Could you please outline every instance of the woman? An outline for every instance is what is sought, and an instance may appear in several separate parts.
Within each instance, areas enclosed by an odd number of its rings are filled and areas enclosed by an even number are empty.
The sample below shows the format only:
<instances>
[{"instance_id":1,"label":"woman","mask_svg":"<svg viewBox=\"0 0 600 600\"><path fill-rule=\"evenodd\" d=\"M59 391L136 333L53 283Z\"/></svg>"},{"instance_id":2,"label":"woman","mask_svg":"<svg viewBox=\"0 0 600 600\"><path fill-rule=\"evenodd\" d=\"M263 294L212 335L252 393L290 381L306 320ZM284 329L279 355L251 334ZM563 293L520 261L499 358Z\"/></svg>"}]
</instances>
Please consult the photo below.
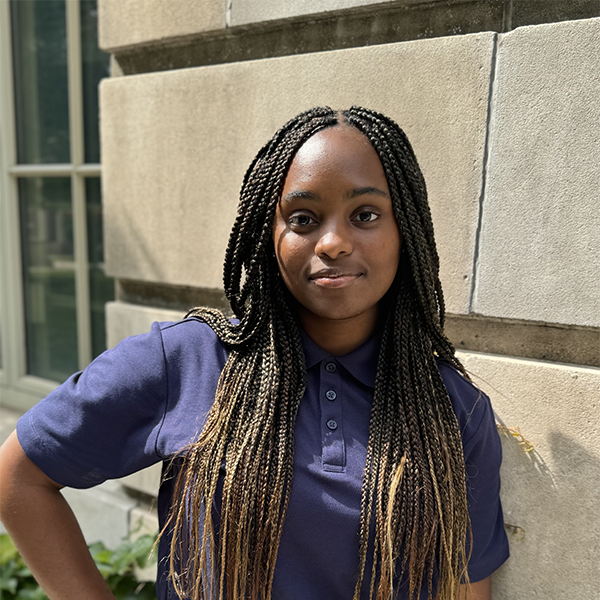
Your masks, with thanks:
<instances>
[{"instance_id":1,"label":"woman","mask_svg":"<svg viewBox=\"0 0 600 600\"><path fill-rule=\"evenodd\" d=\"M74 519L57 491L61 486L87 487L165 459L165 475L159 497L159 514L164 527L159 546L158 597L285 599L434 598L447 600L465 597L470 579L472 598L491 599L490 575L509 556L498 494L501 451L489 400L471 385L443 332L444 304L438 275L439 265L424 180L406 136L392 120L372 111L355 107L341 113L318 107L293 118L261 149L244 177L238 212L225 257L224 284L236 321L213 309L195 308L182 323L154 325L151 333L129 339L97 359L24 416L4 448L3 521L50 598L111 598L94 568Z\"/></svg>"}]
</instances>

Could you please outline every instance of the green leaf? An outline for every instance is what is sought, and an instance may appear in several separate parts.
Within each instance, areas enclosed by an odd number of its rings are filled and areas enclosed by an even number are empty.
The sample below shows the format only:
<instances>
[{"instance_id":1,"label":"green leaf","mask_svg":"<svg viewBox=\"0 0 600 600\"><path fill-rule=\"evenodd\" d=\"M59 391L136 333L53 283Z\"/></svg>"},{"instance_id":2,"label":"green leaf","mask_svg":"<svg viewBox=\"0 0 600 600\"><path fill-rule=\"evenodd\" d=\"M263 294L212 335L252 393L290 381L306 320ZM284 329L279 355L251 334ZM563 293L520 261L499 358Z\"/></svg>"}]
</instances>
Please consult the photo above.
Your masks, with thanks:
<instances>
[{"instance_id":1,"label":"green leaf","mask_svg":"<svg viewBox=\"0 0 600 600\"><path fill-rule=\"evenodd\" d=\"M155 536L143 535L134 541L126 540L115 550L109 550L101 541L88 546L99 570L118 600L156 600L155 584L139 581L134 577L133 568L136 563L144 567L155 541ZM7 534L0 534L0 599L5 600L48 600L47 596L38 585Z\"/></svg>"},{"instance_id":2,"label":"green leaf","mask_svg":"<svg viewBox=\"0 0 600 600\"><path fill-rule=\"evenodd\" d=\"M26 579L30 578L33 579L33 576L29 568L25 565L21 566L18 566L18 568L15 573L16 576L20 579Z\"/></svg>"},{"instance_id":3,"label":"green leaf","mask_svg":"<svg viewBox=\"0 0 600 600\"><path fill-rule=\"evenodd\" d=\"M131 542L124 542L115 550L111 559L111 563L116 573L122 575L131 570L136 557L132 551L132 546Z\"/></svg>"},{"instance_id":4,"label":"green leaf","mask_svg":"<svg viewBox=\"0 0 600 600\"><path fill-rule=\"evenodd\" d=\"M106 580L111 576L113 575L113 569L112 565L108 565L96 563L96 566L100 572L103 578Z\"/></svg>"},{"instance_id":5,"label":"green leaf","mask_svg":"<svg viewBox=\"0 0 600 600\"><path fill-rule=\"evenodd\" d=\"M155 542L155 536L143 535L134 541L132 551L138 566L143 567L147 566L151 562L156 562L156 555L150 556ZM152 561L148 560L152 558Z\"/></svg>"},{"instance_id":6,"label":"green leaf","mask_svg":"<svg viewBox=\"0 0 600 600\"><path fill-rule=\"evenodd\" d=\"M100 541L98 541L88 546L91 555L94 557L98 554L107 550L104 544Z\"/></svg>"},{"instance_id":7,"label":"green leaf","mask_svg":"<svg viewBox=\"0 0 600 600\"><path fill-rule=\"evenodd\" d=\"M19 554L8 534L0 534L0 567L6 564L10 561L15 560L19 558Z\"/></svg>"},{"instance_id":8,"label":"green leaf","mask_svg":"<svg viewBox=\"0 0 600 600\"><path fill-rule=\"evenodd\" d=\"M16 593L17 589L18 581L16 578L4 573L0 573L0 590L5 590L12 593Z\"/></svg>"},{"instance_id":9,"label":"green leaf","mask_svg":"<svg viewBox=\"0 0 600 600\"><path fill-rule=\"evenodd\" d=\"M105 549L105 550L100 551L93 555L94 561L98 564L111 565L113 561L113 551Z\"/></svg>"},{"instance_id":10,"label":"green leaf","mask_svg":"<svg viewBox=\"0 0 600 600\"><path fill-rule=\"evenodd\" d=\"M48 598L41 588L37 587L33 588L22 589L18 591L17 598L19 600L48 600Z\"/></svg>"}]
</instances>

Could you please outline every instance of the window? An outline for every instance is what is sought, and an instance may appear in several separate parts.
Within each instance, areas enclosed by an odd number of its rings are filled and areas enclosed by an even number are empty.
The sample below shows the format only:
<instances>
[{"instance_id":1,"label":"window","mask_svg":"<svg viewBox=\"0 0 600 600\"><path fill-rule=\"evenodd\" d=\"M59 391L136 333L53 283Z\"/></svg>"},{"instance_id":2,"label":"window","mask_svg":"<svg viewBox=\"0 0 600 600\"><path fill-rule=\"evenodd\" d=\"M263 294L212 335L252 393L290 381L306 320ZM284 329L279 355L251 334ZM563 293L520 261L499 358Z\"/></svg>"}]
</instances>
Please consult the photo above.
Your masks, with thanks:
<instances>
[{"instance_id":1,"label":"window","mask_svg":"<svg viewBox=\"0 0 600 600\"><path fill-rule=\"evenodd\" d=\"M83 368L105 348L104 304L113 298L113 281L104 274L103 254L98 117L98 82L109 74L109 55L97 48L97 0L11 0L0 4L0 82L2 86L0 113L1 219L0 308L1 322L0 383L4 404L25 409L36 402L75 371Z\"/></svg>"}]
</instances>

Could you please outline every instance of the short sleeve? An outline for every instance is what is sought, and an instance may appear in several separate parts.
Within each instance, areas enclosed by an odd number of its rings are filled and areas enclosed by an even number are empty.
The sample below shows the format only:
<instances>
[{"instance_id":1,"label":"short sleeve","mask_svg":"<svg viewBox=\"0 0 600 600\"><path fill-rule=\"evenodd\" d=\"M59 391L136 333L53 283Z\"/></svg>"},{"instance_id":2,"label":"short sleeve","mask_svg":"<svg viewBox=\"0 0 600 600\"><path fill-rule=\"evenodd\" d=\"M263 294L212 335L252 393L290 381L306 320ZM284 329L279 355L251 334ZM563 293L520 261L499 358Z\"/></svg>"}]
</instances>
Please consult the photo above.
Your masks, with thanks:
<instances>
[{"instance_id":1,"label":"short sleeve","mask_svg":"<svg viewBox=\"0 0 600 600\"><path fill-rule=\"evenodd\" d=\"M167 373L160 324L154 323L150 333L125 339L114 348L105 352L97 358L83 371L75 374L18 420L17 429L18 439L28 457L47 475L59 484L77 488L86 488L101 483L107 479L122 477L162 460L156 448L157 438L165 413L168 391Z\"/></svg>"},{"instance_id":2,"label":"short sleeve","mask_svg":"<svg viewBox=\"0 0 600 600\"><path fill-rule=\"evenodd\" d=\"M440 370L452 401L463 438L463 447L467 479L467 497L472 533L471 555L468 566L469 577L472 582L480 581L490 575L507 560L509 553L508 541L504 527L502 508L500 498L500 468L502 460L502 449L490 400L485 394L476 388L451 367L444 365Z\"/></svg>"}]
</instances>

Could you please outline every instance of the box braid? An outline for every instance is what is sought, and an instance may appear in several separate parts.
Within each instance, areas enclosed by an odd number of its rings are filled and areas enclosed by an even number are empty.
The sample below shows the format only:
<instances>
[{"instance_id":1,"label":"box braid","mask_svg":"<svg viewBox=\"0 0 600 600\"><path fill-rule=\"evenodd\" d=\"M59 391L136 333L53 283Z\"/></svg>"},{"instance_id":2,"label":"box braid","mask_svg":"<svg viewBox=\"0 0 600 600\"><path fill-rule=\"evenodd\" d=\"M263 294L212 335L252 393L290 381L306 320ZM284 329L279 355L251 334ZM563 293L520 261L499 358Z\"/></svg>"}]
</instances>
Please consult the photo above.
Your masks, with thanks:
<instances>
[{"instance_id":1,"label":"box braid","mask_svg":"<svg viewBox=\"0 0 600 600\"><path fill-rule=\"evenodd\" d=\"M389 118L358 106L338 113L327 107L308 110L286 123L260 151L244 175L238 211L226 251L224 270L224 290L239 324L233 324L218 309L194 308L187 316L205 321L230 351L219 380L215 400L198 440L184 450L170 517L163 531L171 531L170 578L180 598L231 600L270 598L280 536L289 500L293 475L294 427L298 407L307 385L303 350L287 290L279 274L272 241L272 224L288 170L297 150L317 131L344 123L361 130L379 155L389 186L396 219L404 240L396 280L385 298L387 310L375 386L361 499L359 567L353 600L359 600L370 546L374 550L369 595L379 600L394 597L399 579L408 578L410 600L416 599L423 584L440 600L457 600L459 583L466 577L465 542L469 529L462 443L457 421L436 363L443 359L465 373L443 331L444 305L439 276L439 263L424 180L409 142L402 130ZM220 495L221 515L209 509ZM370 540L370 523L375 520L374 540ZM226 467L221 490L220 474L223 463ZM435 570L440 574L436 590L433 582ZM212 520L220 521L217 532Z\"/></svg>"}]
</instances>

